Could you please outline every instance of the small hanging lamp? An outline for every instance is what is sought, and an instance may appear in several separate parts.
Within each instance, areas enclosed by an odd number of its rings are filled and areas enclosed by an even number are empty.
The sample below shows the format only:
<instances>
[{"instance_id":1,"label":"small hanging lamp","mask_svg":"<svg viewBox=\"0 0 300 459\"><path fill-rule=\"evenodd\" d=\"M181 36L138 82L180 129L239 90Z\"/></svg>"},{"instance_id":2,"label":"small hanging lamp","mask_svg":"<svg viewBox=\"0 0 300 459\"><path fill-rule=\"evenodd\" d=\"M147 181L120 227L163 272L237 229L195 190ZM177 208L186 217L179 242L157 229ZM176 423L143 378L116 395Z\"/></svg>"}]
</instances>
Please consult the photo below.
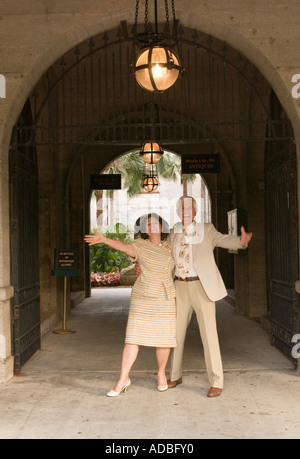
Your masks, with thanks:
<instances>
[{"instance_id":1,"label":"small hanging lamp","mask_svg":"<svg viewBox=\"0 0 300 459\"><path fill-rule=\"evenodd\" d=\"M152 163L146 163L145 166L145 170L143 180L143 188L145 192L153 192L157 190L158 188L159 183L157 175L156 165Z\"/></svg>"},{"instance_id":2,"label":"small hanging lamp","mask_svg":"<svg viewBox=\"0 0 300 459\"><path fill-rule=\"evenodd\" d=\"M143 189L147 192L152 192L157 190L159 184L158 181L157 177L153 176L148 176L144 179L143 184Z\"/></svg>"},{"instance_id":3,"label":"small hanging lamp","mask_svg":"<svg viewBox=\"0 0 300 459\"><path fill-rule=\"evenodd\" d=\"M154 142L150 141L149 142L145 142L142 146L140 152L140 154L144 161L149 164L154 164L158 162L161 158L164 152L161 146L158 142Z\"/></svg>"}]
</instances>

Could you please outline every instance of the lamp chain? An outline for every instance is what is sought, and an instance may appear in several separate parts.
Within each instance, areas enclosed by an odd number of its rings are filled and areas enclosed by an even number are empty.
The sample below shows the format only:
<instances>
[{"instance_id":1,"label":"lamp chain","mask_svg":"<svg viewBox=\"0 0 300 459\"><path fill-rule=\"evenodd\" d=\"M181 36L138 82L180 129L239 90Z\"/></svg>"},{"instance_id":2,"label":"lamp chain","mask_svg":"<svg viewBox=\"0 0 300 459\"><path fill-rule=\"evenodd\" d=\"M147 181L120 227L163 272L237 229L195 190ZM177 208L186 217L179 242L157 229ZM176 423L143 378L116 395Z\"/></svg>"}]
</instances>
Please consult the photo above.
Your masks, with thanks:
<instances>
[{"instance_id":1,"label":"lamp chain","mask_svg":"<svg viewBox=\"0 0 300 459\"><path fill-rule=\"evenodd\" d=\"M148 29L148 0L145 0L145 33L147 33Z\"/></svg>"},{"instance_id":2,"label":"lamp chain","mask_svg":"<svg viewBox=\"0 0 300 459\"><path fill-rule=\"evenodd\" d=\"M136 0L135 18L134 25L134 33L137 33L137 29L138 17L139 4L139 0Z\"/></svg>"},{"instance_id":3,"label":"lamp chain","mask_svg":"<svg viewBox=\"0 0 300 459\"><path fill-rule=\"evenodd\" d=\"M175 4L174 0L171 0L172 11L173 21L173 32L175 39L176 44L178 49L180 60L181 60L182 68L181 72L183 73L184 71L183 63L182 44L180 39L179 38L178 33L179 35L178 25L179 23L177 19L176 20L175 9Z\"/></svg>"},{"instance_id":4,"label":"lamp chain","mask_svg":"<svg viewBox=\"0 0 300 459\"><path fill-rule=\"evenodd\" d=\"M174 22L176 18L175 15L175 9L174 0L171 0L172 10L173 20Z\"/></svg>"},{"instance_id":5,"label":"lamp chain","mask_svg":"<svg viewBox=\"0 0 300 459\"><path fill-rule=\"evenodd\" d=\"M170 33L170 29L169 16L168 4L168 0L165 0L165 4L166 18L166 24L165 29L167 33Z\"/></svg>"}]
</instances>

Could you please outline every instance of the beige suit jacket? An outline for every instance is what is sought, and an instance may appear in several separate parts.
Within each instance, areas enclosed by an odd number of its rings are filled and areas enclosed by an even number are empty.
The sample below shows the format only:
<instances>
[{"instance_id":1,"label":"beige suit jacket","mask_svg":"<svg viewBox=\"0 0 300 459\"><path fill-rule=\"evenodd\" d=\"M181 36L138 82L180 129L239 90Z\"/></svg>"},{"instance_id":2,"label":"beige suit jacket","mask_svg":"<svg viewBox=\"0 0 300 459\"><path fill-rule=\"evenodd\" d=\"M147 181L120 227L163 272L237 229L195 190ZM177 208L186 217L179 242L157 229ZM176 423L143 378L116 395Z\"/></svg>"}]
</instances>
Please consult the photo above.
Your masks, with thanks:
<instances>
[{"instance_id":1,"label":"beige suit jacket","mask_svg":"<svg viewBox=\"0 0 300 459\"><path fill-rule=\"evenodd\" d=\"M247 246L242 246L240 242L240 237L219 233L212 223L205 224L197 223L196 226L197 232L196 241L194 238L193 247L193 256L194 268L209 299L214 302L223 298L227 295L227 291L220 273L215 261L214 254L214 248L217 247L234 250L247 248ZM170 241L175 262L177 258L175 252L177 246L176 242L181 232L180 225L176 225L175 230L173 228L170 233Z\"/></svg>"}]
</instances>

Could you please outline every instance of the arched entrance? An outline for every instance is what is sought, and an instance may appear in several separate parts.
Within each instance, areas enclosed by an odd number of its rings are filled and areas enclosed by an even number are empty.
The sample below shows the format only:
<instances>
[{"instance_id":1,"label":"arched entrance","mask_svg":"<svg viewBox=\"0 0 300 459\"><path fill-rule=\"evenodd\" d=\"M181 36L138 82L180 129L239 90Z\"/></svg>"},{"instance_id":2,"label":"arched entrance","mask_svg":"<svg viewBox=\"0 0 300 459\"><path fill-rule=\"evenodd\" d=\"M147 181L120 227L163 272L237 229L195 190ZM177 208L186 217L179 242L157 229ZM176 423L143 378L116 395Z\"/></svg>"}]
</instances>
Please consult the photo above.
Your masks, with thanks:
<instances>
[{"instance_id":1,"label":"arched entrance","mask_svg":"<svg viewBox=\"0 0 300 459\"><path fill-rule=\"evenodd\" d=\"M186 175L181 173L181 156L166 150L158 165L158 188L152 192L147 192L142 187L145 169L145 163L139 158L139 150L135 150L129 153L125 153L111 162L101 173L106 174L121 174L122 186L120 190L97 190L93 194L94 199L93 208L97 207L94 212L95 217L91 219L91 228L97 226L121 224L127 226L133 223L138 216L133 214L136 208L145 213L150 212L161 212L168 223L172 227L178 218L174 206L181 195L194 195L198 205L199 217L202 222L211 222L211 196L204 178L200 174Z\"/></svg>"},{"instance_id":2,"label":"arched entrance","mask_svg":"<svg viewBox=\"0 0 300 459\"><path fill-rule=\"evenodd\" d=\"M145 172L145 163L140 157L140 151L136 150L120 156L108 165L100 174L116 174L121 176L121 189L94 189L91 194L90 209L90 230L97 229L113 238L115 237L130 241L134 236L134 228L136 220L143 214L154 212L162 216L168 224L170 229L178 222L179 218L176 211L177 200L183 195L193 196L197 203L197 222L211 222L211 197L205 181L200 174L182 174L181 167L181 157L171 152L165 151L158 164L158 188L151 192L145 191L142 186ZM105 248L91 246L90 251L92 285L96 286L120 284L125 284L131 285L135 276L130 274L129 258L118 252ZM122 272L125 268L126 274Z\"/></svg>"},{"instance_id":3,"label":"arched entrance","mask_svg":"<svg viewBox=\"0 0 300 459\"><path fill-rule=\"evenodd\" d=\"M53 297L57 296L58 286L45 272L51 272L53 246L71 245L79 248L82 276L71 281L71 290L88 292L89 279L87 275L88 254L81 237L89 230L89 176L102 169L126 148L137 148L151 134L162 141L165 147L184 155L202 153L221 154L221 174L205 176L212 195L212 219L220 231L228 232L227 212L237 207L241 222L258 235L255 259L246 255L234 258L225 252L216 253L220 268L226 281L229 265L234 263L234 279L237 301L241 310L251 316L261 317L267 314L267 289L265 236L264 173L264 156L267 143L273 145L294 140L288 118L272 117L270 113L270 86L254 66L230 46L200 32L185 28L183 36L183 53L187 72L185 78L164 94L147 94L138 88L129 71L129 59L132 38L124 22L120 28L94 37L68 52L51 67L37 85L29 98L33 117L34 136L26 142L26 146L36 148L40 172L39 181L40 195L45 213L41 216L40 231L44 257L40 266L44 281L41 291L41 307L43 311L51 310ZM32 126L17 125L17 138ZM45 214L51 215L51 227L46 225ZM25 145L17 139L13 146L20 148ZM264 267L257 272L257 266Z\"/></svg>"}]
</instances>

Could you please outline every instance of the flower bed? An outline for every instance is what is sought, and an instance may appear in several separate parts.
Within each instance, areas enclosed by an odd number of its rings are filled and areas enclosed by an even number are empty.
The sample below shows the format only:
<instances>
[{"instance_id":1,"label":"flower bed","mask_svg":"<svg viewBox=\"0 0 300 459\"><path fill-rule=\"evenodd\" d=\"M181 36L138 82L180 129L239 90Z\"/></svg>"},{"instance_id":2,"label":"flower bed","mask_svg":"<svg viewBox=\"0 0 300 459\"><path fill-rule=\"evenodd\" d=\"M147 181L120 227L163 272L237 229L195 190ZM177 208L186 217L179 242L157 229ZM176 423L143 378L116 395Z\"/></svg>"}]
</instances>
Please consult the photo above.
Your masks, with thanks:
<instances>
[{"instance_id":1,"label":"flower bed","mask_svg":"<svg viewBox=\"0 0 300 459\"><path fill-rule=\"evenodd\" d=\"M108 286L119 285L120 281L120 274L118 269L114 268L110 273L96 273L92 272L91 275L91 285L94 287Z\"/></svg>"}]
</instances>

